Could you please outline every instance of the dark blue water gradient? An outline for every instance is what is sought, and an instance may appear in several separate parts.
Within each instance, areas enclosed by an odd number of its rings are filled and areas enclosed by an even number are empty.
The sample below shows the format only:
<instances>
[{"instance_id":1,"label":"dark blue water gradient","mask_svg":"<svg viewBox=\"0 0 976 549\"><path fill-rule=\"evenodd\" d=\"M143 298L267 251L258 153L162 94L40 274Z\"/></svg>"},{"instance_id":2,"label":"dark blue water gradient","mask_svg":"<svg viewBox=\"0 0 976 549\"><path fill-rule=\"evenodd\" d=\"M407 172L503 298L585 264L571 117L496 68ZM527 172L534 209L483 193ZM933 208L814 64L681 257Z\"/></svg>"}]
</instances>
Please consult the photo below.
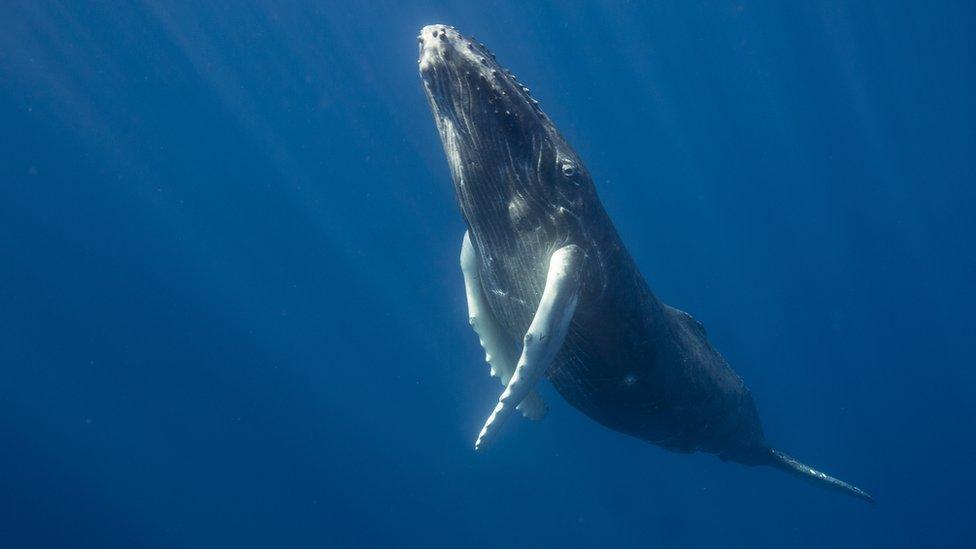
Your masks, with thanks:
<instances>
[{"instance_id":1,"label":"dark blue water gradient","mask_svg":"<svg viewBox=\"0 0 976 549\"><path fill-rule=\"evenodd\" d=\"M761 547L961 547L973 544L974 370L976 147L974 9L966 2L819 2L791 8L772 2L626 3L607 8L563 3L481 2L478 7L380 2L125 3L10 1L0 8L0 534L10 547L608 546ZM439 142L416 73L416 31L434 21L452 24L484 41L527 85L583 156L627 245L661 299L694 314L752 389L773 444L875 494L876 506L815 489L781 473L724 463L708 455L674 455L598 427L543 387L553 411L543 423L513 422L490 453L474 454L471 443L499 390L467 325L457 256L463 229Z\"/></svg>"}]
</instances>

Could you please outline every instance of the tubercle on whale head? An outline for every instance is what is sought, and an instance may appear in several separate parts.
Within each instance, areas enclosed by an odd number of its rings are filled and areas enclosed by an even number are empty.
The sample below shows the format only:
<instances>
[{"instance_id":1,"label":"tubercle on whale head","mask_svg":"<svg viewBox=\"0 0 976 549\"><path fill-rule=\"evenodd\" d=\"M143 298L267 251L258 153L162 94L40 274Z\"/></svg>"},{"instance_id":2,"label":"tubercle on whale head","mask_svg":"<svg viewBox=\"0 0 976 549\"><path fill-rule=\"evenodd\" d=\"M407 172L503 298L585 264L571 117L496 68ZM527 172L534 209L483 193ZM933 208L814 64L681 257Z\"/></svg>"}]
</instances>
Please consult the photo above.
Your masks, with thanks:
<instances>
[{"instance_id":1,"label":"tubercle on whale head","mask_svg":"<svg viewBox=\"0 0 976 549\"><path fill-rule=\"evenodd\" d=\"M469 222L475 223L474 218L504 219L508 224L533 225L537 219L545 220L580 207L592 185L588 172L576 153L560 134L528 89L500 64L484 45L462 35L454 28L446 25L428 25L422 29L418 38L420 52L418 62L423 84L448 159L462 211Z\"/></svg>"},{"instance_id":2,"label":"tubercle on whale head","mask_svg":"<svg viewBox=\"0 0 976 549\"><path fill-rule=\"evenodd\" d=\"M465 37L452 27L441 25L428 25L423 28L418 36L420 53L418 61L419 69L429 93L437 99L448 100L451 94L457 95L463 92L473 94L478 91L484 91L482 98L489 99L492 112L496 110L502 115L505 108L509 108L508 117L547 120L546 116L539 106L539 102L532 97L528 88L520 83L514 75L498 63L493 53L482 43L476 43L474 39ZM467 90L449 89L454 86L469 86ZM446 82L446 78L454 78L453 82Z\"/></svg>"}]
</instances>

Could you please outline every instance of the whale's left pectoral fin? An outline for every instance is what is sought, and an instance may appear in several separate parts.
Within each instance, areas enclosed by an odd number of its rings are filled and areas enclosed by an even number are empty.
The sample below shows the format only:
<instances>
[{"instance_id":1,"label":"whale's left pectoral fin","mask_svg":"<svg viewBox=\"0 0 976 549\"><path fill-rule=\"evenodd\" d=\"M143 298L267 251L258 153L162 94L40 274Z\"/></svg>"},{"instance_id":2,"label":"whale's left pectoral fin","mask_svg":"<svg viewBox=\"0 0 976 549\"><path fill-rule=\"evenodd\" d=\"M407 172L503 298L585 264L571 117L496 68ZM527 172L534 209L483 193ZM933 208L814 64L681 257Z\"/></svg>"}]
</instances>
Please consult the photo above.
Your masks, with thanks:
<instances>
[{"instance_id":1,"label":"whale's left pectoral fin","mask_svg":"<svg viewBox=\"0 0 976 549\"><path fill-rule=\"evenodd\" d=\"M469 319L470 324L478 336L485 353L485 358L489 365L491 376L499 378L504 388L508 385L514 372L518 355L518 348L513 340L504 331L492 314L481 284L481 261L471 241L469 233L465 232L462 244L460 263L464 280ZM540 420L547 414L548 407L537 391L533 390L521 401L517 408L527 419Z\"/></svg>"},{"instance_id":2,"label":"whale's left pectoral fin","mask_svg":"<svg viewBox=\"0 0 976 549\"><path fill-rule=\"evenodd\" d=\"M511 379L481 431L475 444L476 450L487 446L516 408L532 391L555 357L565 340L574 313L579 300L580 276L583 254L577 246L569 245L555 251L551 256L545 288L533 319L524 337L521 355Z\"/></svg>"}]
</instances>

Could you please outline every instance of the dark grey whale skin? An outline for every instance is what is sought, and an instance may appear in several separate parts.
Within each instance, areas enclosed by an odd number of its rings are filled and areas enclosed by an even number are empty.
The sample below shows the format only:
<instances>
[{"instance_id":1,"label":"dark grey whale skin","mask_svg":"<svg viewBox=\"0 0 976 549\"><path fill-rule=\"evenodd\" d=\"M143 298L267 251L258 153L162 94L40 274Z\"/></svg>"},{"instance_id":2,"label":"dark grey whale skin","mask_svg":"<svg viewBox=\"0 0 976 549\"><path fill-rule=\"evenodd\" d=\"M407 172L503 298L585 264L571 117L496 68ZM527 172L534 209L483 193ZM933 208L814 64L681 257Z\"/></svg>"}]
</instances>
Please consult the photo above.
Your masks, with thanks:
<instances>
[{"instance_id":1,"label":"dark grey whale skin","mask_svg":"<svg viewBox=\"0 0 976 549\"><path fill-rule=\"evenodd\" d=\"M577 155L515 77L500 67L485 47L463 37L454 28L436 24L421 30L421 75L452 171L458 203L481 263L481 282L492 313L515 348L532 320L544 288L550 255L562 246L575 243L584 253L581 297L565 342L545 376L570 404L604 426L678 452L704 451L748 465L772 465L868 501L872 497L859 489L802 464L766 445L755 404L743 381L709 343L703 326L688 314L664 304L654 295L625 247L598 198L591 177Z\"/></svg>"},{"instance_id":2,"label":"dark grey whale skin","mask_svg":"<svg viewBox=\"0 0 976 549\"><path fill-rule=\"evenodd\" d=\"M568 403L608 428L681 452L704 451L753 466L770 461L756 407L744 383L708 341L703 327L688 314L666 305L655 296L634 263L594 193L586 193L585 199L570 207L576 215L539 216L549 238L538 239L534 231L521 231L505 218L478 218L475 207L467 217L474 244L483 260L482 278L491 309L513 342L518 342L527 330L544 287L549 255L564 244L576 244L584 251L583 292L566 341L546 376ZM462 203L478 201L466 191L460 197ZM580 187L592 189L588 176L581 176Z\"/></svg>"}]
</instances>

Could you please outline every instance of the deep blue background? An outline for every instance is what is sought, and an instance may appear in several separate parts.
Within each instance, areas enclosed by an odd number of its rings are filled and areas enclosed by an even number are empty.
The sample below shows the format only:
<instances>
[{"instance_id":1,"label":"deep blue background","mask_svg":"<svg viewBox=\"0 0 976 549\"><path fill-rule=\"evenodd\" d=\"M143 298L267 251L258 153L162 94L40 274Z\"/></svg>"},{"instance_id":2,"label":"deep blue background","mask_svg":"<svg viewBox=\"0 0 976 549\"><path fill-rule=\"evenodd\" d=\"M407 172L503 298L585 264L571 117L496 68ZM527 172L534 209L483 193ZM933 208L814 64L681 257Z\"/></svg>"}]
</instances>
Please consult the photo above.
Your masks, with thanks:
<instances>
[{"instance_id":1,"label":"deep blue background","mask_svg":"<svg viewBox=\"0 0 976 549\"><path fill-rule=\"evenodd\" d=\"M975 347L976 15L970 2L797 2L667 2L609 7L513 2L468 8L391 2L276 2L59 2L5 1L0 8L0 529L4 546L90 546L298 547L332 545L869 547L972 546L976 399ZM500 390L467 323L457 256L463 229L440 144L416 73L417 30L434 21L451 24L483 41L528 85L595 173L600 195L647 279L663 300L694 314L753 391L772 444L876 494L875 506L811 487L782 473L671 453L600 428L544 388L553 410L544 422L513 421L491 452L475 455L471 442Z\"/></svg>"}]
</instances>

